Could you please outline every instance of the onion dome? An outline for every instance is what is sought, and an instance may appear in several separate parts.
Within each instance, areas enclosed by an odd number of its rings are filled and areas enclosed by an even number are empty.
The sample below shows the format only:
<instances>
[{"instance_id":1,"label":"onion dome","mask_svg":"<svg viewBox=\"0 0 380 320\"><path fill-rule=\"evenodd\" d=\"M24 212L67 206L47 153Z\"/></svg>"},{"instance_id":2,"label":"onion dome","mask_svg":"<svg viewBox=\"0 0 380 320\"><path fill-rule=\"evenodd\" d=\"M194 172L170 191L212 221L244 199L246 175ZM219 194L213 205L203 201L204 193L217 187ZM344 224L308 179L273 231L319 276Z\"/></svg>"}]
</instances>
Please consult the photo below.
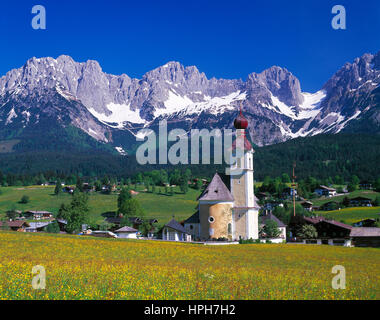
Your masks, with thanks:
<instances>
[{"instance_id":1,"label":"onion dome","mask_svg":"<svg viewBox=\"0 0 380 320\"><path fill-rule=\"evenodd\" d=\"M237 129L241 129L245 130L248 126L248 121L244 116L240 107L240 112L236 119L234 121L234 127Z\"/></svg>"}]
</instances>

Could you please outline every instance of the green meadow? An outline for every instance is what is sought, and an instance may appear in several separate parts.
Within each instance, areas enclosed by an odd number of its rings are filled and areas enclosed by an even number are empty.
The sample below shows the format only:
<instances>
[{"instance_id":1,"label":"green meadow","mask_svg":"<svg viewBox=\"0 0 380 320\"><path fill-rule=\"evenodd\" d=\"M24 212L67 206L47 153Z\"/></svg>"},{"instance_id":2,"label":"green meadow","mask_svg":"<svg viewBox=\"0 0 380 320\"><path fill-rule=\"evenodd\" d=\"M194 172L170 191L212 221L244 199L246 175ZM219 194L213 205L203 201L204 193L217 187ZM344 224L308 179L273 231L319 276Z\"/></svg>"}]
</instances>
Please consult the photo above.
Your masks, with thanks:
<instances>
[{"instance_id":1,"label":"green meadow","mask_svg":"<svg viewBox=\"0 0 380 320\"><path fill-rule=\"evenodd\" d=\"M166 223L174 216L176 220L180 221L187 218L195 212L197 204L196 200L200 191L189 188L189 191L185 194L181 193L178 188L174 188L174 195L158 194L159 190L164 194L164 188L156 187L156 193L144 192L142 186L138 186L137 190L139 193L135 196L140 202L148 218L156 218L160 224ZM55 214L58 213L59 208L62 203L69 203L71 200L71 195L64 193L57 196L54 193L54 186L30 186L24 187L5 187L1 188L0 201L0 216L4 216L7 210L14 209L23 211L32 210L44 210L49 211ZM89 203L91 218L95 221L99 223L107 216L107 212L112 212L117 210L117 193L113 193L109 195L94 192L89 194ZM29 196L30 200L28 204L21 204L20 199L25 195Z\"/></svg>"},{"instance_id":2,"label":"green meadow","mask_svg":"<svg viewBox=\"0 0 380 320\"><path fill-rule=\"evenodd\" d=\"M316 214L321 215L334 220L343 222L350 225L364 219L371 218L375 219L380 218L380 207L350 207L339 210L329 211L315 211Z\"/></svg>"},{"instance_id":3,"label":"green meadow","mask_svg":"<svg viewBox=\"0 0 380 320\"><path fill-rule=\"evenodd\" d=\"M376 197L380 195L380 193L370 190L357 190L348 194L336 196L334 197L322 197L317 199L313 199L309 200L316 206L319 206L331 201L340 202L346 197L350 198L349 199L357 197L362 197L369 198L373 200L375 200Z\"/></svg>"}]
</instances>

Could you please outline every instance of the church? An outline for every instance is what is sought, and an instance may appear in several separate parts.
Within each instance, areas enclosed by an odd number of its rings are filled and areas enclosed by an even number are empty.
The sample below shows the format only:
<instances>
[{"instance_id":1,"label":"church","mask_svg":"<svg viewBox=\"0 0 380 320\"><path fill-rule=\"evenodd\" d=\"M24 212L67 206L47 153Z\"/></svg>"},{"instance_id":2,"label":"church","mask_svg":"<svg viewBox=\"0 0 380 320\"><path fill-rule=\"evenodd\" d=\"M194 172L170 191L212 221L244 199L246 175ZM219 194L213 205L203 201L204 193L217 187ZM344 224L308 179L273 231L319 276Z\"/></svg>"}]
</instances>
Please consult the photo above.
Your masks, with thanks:
<instances>
[{"instance_id":1,"label":"church","mask_svg":"<svg viewBox=\"0 0 380 320\"><path fill-rule=\"evenodd\" d=\"M258 216L259 208L257 204L257 199L254 194L254 181L253 158L254 151L251 144L247 138L245 131L249 125L241 110L234 122L234 126L236 130L236 136L243 138L235 140L233 147L237 155L236 148L240 148L236 141L243 141L244 145L244 152L231 167L229 176L216 173L210 183L198 198L198 211L184 222L184 228L191 235L193 239L203 241L219 239L234 241L241 239L258 239Z\"/></svg>"}]
</instances>

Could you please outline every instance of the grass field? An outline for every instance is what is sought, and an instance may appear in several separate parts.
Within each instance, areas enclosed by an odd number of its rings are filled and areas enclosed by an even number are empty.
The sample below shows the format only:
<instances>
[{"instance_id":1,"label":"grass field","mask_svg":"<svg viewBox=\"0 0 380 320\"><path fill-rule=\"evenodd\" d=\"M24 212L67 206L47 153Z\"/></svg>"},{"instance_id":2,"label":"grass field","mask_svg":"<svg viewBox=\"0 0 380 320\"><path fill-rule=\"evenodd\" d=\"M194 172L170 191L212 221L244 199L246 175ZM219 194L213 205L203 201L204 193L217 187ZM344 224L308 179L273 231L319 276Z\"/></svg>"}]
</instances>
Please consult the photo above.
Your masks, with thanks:
<instances>
[{"instance_id":1,"label":"grass field","mask_svg":"<svg viewBox=\"0 0 380 320\"><path fill-rule=\"evenodd\" d=\"M351 199L351 198L360 197L358 196L369 198L373 200L378 196L380 196L380 193L370 190L357 190L355 191L350 193L346 195L342 195L333 197L323 197L316 199L311 199L310 201L316 206L320 206L330 201L341 202L346 196Z\"/></svg>"},{"instance_id":2,"label":"grass field","mask_svg":"<svg viewBox=\"0 0 380 320\"><path fill-rule=\"evenodd\" d=\"M0 236L0 299L330 299L380 299L380 250L372 248L350 248L329 246L276 244L212 246L155 241L107 239L74 236L7 232L1 231ZM46 272L46 290L34 290L31 285L33 276L31 272L34 265L42 265ZM332 269L334 265L343 265L346 270L346 289L334 290L331 284L333 278Z\"/></svg>"},{"instance_id":3,"label":"grass field","mask_svg":"<svg viewBox=\"0 0 380 320\"><path fill-rule=\"evenodd\" d=\"M341 221L347 224L351 224L355 223L364 219L371 218L376 219L380 218L380 207L352 207L346 208L340 210L328 211L314 211L318 215L322 215L329 218L337 221Z\"/></svg>"},{"instance_id":4,"label":"grass field","mask_svg":"<svg viewBox=\"0 0 380 320\"><path fill-rule=\"evenodd\" d=\"M26 211L27 210L44 210L57 213L61 204L70 202L71 198L70 194L64 193L58 196L54 195L54 186L31 186L29 187L5 187L1 188L2 194L0 194L0 215L4 215L7 210L10 210L13 206L18 210ZM136 197L140 202L148 218L158 218L159 224L166 223L174 216L179 221L189 217L195 212L195 208L197 204L196 199L200 192L190 188L187 194L180 193L179 190L172 196L160 194L155 194L143 192L141 188L136 190L140 192ZM97 193L89 193L89 199L90 213L92 218L99 223L105 218L104 213L117 210L117 194L115 193L108 195ZM18 203L23 195L28 195L30 198L30 202L26 204Z\"/></svg>"}]
</instances>

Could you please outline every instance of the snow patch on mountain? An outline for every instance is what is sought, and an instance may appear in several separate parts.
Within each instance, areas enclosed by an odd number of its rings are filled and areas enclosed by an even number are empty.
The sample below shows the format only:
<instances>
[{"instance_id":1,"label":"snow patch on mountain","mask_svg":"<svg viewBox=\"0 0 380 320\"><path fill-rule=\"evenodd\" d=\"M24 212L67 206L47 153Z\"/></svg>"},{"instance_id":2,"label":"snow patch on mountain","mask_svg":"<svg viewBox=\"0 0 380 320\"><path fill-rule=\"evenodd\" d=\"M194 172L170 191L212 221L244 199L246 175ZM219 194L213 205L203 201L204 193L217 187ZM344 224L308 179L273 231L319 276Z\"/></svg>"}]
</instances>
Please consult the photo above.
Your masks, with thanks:
<instances>
[{"instance_id":1,"label":"snow patch on mountain","mask_svg":"<svg viewBox=\"0 0 380 320\"><path fill-rule=\"evenodd\" d=\"M216 97L212 98L208 96L205 97L206 101L197 103L193 103L193 104L186 107L183 111L184 114L189 115L195 114L199 114L205 111L213 115L217 115L226 111L231 110L236 110L236 105L234 105L234 102L242 101L246 99L246 93L244 92L237 91L228 95L220 97Z\"/></svg>"},{"instance_id":2,"label":"snow patch on mountain","mask_svg":"<svg viewBox=\"0 0 380 320\"><path fill-rule=\"evenodd\" d=\"M100 121L107 124L113 123L117 124L116 128L122 128L125 126L122 124L126 122L142 124L146 123L146 120L142 119L140 115L140 111L138 109L134 110L131 110L130 105L123 104L109 103L107 106L107 108L110 112L109 116L103 113L100 113L91 108L88 108L91 114L97 118Z\"/></svg>"},{"instance_id":3,"label":"snow patch on mountain","mask_svg":"<svg viewBox=\"0 0 380 320\"><path fill-rule=\"evenodd\" d=\"M118 146L119 147L115 147L115 148L119 153L120 154L123 156L126 156L127 154L127 153L122 147Z\"/></svg>"},{"instance_id":4,"label":"snow patch on mountain","mask_svg":"<svg viewBox=\"0 0 380 320\"><path fill-rule=\"evenodd\" d=\"M5 125L7 125L13 122L13 120L11 119L16 118L18 117L13 107L8 114L7 121L6 119Z\"/></svg>"}]
</instances>

